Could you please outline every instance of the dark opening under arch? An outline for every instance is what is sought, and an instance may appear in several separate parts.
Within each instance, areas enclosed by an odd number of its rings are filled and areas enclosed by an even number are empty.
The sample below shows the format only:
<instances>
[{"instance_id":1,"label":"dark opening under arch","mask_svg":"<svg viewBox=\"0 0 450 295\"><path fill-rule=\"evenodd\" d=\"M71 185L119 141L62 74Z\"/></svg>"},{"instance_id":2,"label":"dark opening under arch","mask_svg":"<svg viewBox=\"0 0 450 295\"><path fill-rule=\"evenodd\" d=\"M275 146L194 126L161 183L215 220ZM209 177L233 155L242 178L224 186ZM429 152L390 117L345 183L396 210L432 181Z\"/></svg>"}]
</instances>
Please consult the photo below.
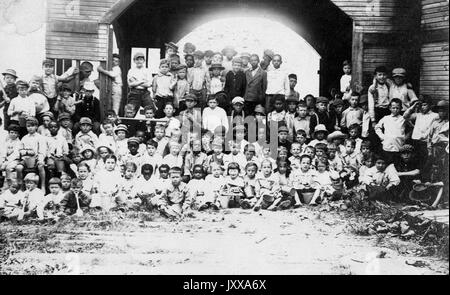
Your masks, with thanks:
<instances>
[{"instance_id":1,"label":"dark opening under arch","mask_svg":"<svg viewBox=\"0 0 450 295\"><path fill-rule=\"evenodd\" d=\"M272 1L264 0L260 1L250 0L243 3L238 0L195 0L184 3L173 0L154 1L142 0L135 0L122 7L116 7L116 11L107 15L105 21L113 24L120 53L124 56L122 65L125 70L131 66L131 47L164 48L164 43L173 40L178 40L201 24L210 20L221 13L229 13L237 12L241 14L250 13L254 15L270 15L273 20L277 20L285 24L306 40L322 57L320 69L320 95L328 95L329 88L338 86L339 79L342 74L342 61L351 58L352 52L352 41L353 23L350 17L328 0L306 0L298 1L284 0Z\"/></svg>"}]
</instances>

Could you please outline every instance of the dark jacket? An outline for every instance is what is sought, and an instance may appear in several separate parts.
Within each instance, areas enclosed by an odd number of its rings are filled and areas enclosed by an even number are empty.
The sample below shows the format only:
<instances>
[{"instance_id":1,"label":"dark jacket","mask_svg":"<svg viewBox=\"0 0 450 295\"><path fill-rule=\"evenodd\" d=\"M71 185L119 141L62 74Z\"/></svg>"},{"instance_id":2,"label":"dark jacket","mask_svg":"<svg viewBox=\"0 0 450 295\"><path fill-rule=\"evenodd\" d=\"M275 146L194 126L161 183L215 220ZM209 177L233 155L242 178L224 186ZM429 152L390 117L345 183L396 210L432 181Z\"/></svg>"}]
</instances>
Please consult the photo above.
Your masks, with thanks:
<instances>
[{"instance_id":1,"label":"dark jacket","mask_svg":"<svg viewBox=\"0 0 450 295\"><path fill-rule=\"evenodd\" d=\"M76 213L77 207L76 198L74 192L70 191L66 193L63 199L60 203L60 210L65 212L67 214L72 214ZM88 208L91 202L91 198L83 192L80 192L79 196L78 197L80 209L87 208Z\"/></svg>"},{"instance_id":2,"label":"dark jacket","mask_svg":"<svg viewBox=\"0 0 450 295\"><path fill-rule=\"evenodd\" d=\"M76 105L76 109L74 119L78 122L82 117L86 117L90 118L93 122L99 122L101 121L101 117L100 104L98 99L93 97L91 99L83 98L82 102Z\"/></svg>"},{"instance_id":3,"label":"dark jacket","mask_svg":"<svg viewBox=\"0 0 450 295\"><path fill-rule=\"evenodd\" d=\"M245 93L246 85L246 79L245 74L241 71L237 72L236 75L233 71L229 71L226 76L225 87L224 85L224 90L228 97L229 102L230 102L237 96L244 97Z\"/></svg>"},{"instance_id":4,"label":"dark jacket","mask_svg":"<svg viewBox=\"0 0 450 295\"><path fill-rule=\"evenodd\" d=\"M329 134L335 131L336 117L335 113L333 112L328 112L328 111L323 113L317 112L313 115L311 115L310 120L310 126L311 138L313 138L314 129L317 125L321 124L325 125L326 128Z\"/></svg>"},{"instance_id":5,"label":"dark jacket","mask_svg":"<svg viewBox=\"0 0 450 295\"><path fill-rule=\"evenodd\" d=\"M245 101L255 102L262 103L264 102L265 94L267 86L267 72L260 68L259 67L254 77L250 69L246 73L246 83L247 81L246 89L244 97Z\"/></svg>"}]
</instances>

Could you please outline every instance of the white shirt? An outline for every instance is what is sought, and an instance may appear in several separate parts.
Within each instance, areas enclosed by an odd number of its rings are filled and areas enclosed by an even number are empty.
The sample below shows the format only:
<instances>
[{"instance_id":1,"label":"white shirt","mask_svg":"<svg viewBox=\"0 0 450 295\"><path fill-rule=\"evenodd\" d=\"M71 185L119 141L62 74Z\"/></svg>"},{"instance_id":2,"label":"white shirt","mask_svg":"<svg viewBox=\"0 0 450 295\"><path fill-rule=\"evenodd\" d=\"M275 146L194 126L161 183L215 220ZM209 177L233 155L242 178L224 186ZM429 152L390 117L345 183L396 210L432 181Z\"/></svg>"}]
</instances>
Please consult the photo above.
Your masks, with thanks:
<instances>
[{"instance_id":1,"label":"white shirt","mask_svg":"<svg viewBox=\"0 0 450 295\"><path fill-rule=\"evenodd\" d=\"M415 123L412 135L411 139L415 140L425 141L427 140L430 133L431 128L432 124L434 121L439 119L439 115L438 114L431 111L430 110L427 114L419 113L412 114L412 119L415 119Z\"/></svg>"},{"instance_id":2,"label":"white shirt","mask_svg":"<svg viewBox=\"0 0 450 295\"><path fill-rule=\"evenodd\" d=\"M290 90L288 76L286 72L280 68L276 69L275 69L267 71L267 85L266 94L272 95L275 94L279 94L288 95Z\"/></svg>"},{"instance_id":3,"label":"white shirt","mask_svg":"<svg viewBox=\"0 0 450 295\"><path fill-rule=\"evenodd\" d=\"M50 110L50 107L47 99L43 94L37 93L33 93L29 95L29 99L34 103L36 109L35 112L39 114L46 112Z\"/></svg>"},{"instance_id":4,"label":"white shirt","mask_svg":"<svg viewBox=\"0 0 450 295\"><path fill-rule=\"evenodd\" d=\"M398 152L400 147L403 146L405 139L405 120L402 115L395 116L389 115L382 118L375 127L375 131L382 141L383 149L389 152ZM384 127L384 132L381 131Z\"/></svg>"},{"instance_id":5,"label":"white shirt","mask_svg":"<svg viewBox=\"0 0 450 295\"><path fill-rule=\"evenodd\" d=\"M347 92L347 87L351 86L350 85L352 76L350 75L345 74L341 77L340 82L340 89L341 93L343 93Z\"/></svg>"},{"instance_id":6,"label":"white shirt","mask_svg":"<svg viewBox=\"0 0 450 295\"><path fill-rule=\"evenodd\" d=\"M13 112L23 112L28 115L31 116L35 116L36 114L36 108L33 101L28 97L28 96L24 98L20 96L16 96L18 97L12 99L10 103L10 105L8 109L8 114L11 118L9 119L18 121L20 116L16 114L16 115L12 116Z\"/></svg>"},{"instance_id":7,"label":"white shirt","mask_svg":"<svg viewBox=\"0 0 450 295\"><path fill-rule=\"evenodd\" d=\"M140 81L146 80L144 81L146 81L148 85L150 85L152 81L152 74L147 68L143 67L141 68L131 68L128 72L127 78L128 82L131 82L135 80ZM146 87L141 86L133 87L133 88L140 89L146 89Z\"/></svg>"},{"instance_id":8,"label":"white shirt","mask_svg":"<svg viewBox=\"0 0 450 295\"><path fill-rule=\"evenodd\" d=\"M227 133L228 129L228 119L225 110L220 107L216 107L215 109L210 109L212 108L208 107L203 110L203 115L202 119L203 127L204 128L212 132L214 132L215 129L220 126L224 126L226 130Z\"/></svg>"},{"instance_id":9,"label":"white shirt","mask_svg":"<svg viewBox=\"0 0 450 295\"><path fill-rule=\"evenodd\" d=\"M223 84L219 77L213 77L211 78L210 87L210 94L215 94L221 91L223 91Z\"/></svg>"}]
</instances>

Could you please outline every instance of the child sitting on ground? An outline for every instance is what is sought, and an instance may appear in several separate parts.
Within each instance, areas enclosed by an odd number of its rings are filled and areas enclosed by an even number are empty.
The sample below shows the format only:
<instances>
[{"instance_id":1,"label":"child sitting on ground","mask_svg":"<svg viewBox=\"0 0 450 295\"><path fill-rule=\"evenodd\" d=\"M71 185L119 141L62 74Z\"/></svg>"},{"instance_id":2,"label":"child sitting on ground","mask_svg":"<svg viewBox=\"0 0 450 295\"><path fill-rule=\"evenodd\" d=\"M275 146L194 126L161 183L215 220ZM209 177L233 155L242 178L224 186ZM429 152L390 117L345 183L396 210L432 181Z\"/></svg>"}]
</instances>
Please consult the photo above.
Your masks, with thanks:
<instances>
[{"instance_id":1,"label":"child sitting on ground","mask_svg":"<svg viewBox=\"0 0 450 295\"><path fill-rule=\"evenodd\" d=\"M205 179L206 187L206 192L205 192L209 199L213 200L210 205L211 209L218 210L220 205L218 202L218 198L220 191L221 188L224 183L223 170L222 166L216 163L212 163L209 168L211 170L211 174L207 175Z\"/></svg>"},{"instance_id":2,"label":"child sitting on ground","mask_svg":"<svg viewBox=\"0 0 450 295\"><path fill-rule=\"evenodd\" d=\"M239 176L241 171L240 165L235 162L231 162L227 167L227 175L222 186L220 190L218 201L220 205L220 208L237 208L240 206L241 200L244 196L244 183L243 178Z\"/></svg>"},{"instance_id":3,"label":"child sitting on ground","mask_svg":"<svg viewBox=\"0 0 450 295\"><path fill-rule=\"evenodd\" d=\"M20 190L20 185L15 181L11 181L8 189L3 192L0 196L0 223L3 218L8 219L17 218L22 210L21 204L23 204L24 192Z\"/></svg>"},{"instance_id":4,"label":"child sitting on ground","mask_svg":"<svg viewBox=\"0 0 450 295\"><path fill-rule=\"evenodd\" d=\"M146 208L151 209L152 205L151 204L151 200L155 195L155 187L154 182L152 176L154 169L152 165L148 164L143 164L141 168L141 175L138 176L135 183L133 195L141 200L141 202Z\"/></svg>"},{"instance_id":5,"label":"child sitting on ground","mask_svg":"<svg viewBox=\"0 0 450 295\"><path fill-rule=\"evenodd\" d=\"M282 197L281 188L278 182L278 178L276 176L273 172L272 162L268 160L263 160L261 164L261 174L257 176L255 190L257 201L254 207L254 211L258 211L261 209L273 210L277 204L275 202L277 199Z\"/></svg>"},{"instance_id":6,"label":"child sitting on ground","mask_svg":"<svg viewBox=\"0 0 450 295\"><path fill-rule=\"evenodd\" d=\"M105 169L95 174L93 181L93 189L94 193L92 196L92 200L90 206L92 208L100 209L106 211L108 211L117 206L115 201L118 191L119 187L119 183L121 178L120 172L115 169L117 164L117 159L115 155L108 155L105 159Z\"/></svg>"},{"instance_id":7,"label":"child sitting on ground","mask_svg":"<svg viewBox=\"0 0 450 295\"><path fill-rule=\"evenodd\" d=\"M369 197L371 199L392 200L395 196L393 193L394 192L394 188L400 184L400 180L397 172L393 164L387 166L386 160L381 155L375 155L375 166L368 169L365 174L361 179L362 184L366 185L366 189Z\"/></svg>"},{"instance_id":8,"label":"child sitting on ground","mask_svg":"<svg viewBox=\"0 0 450 295\"><path fill-rule=\"evenodd\" d=\"M256 203L257 201L256 190L256 177L258 170L258 166L254 163L251 162L246 165L245 170L246 173L244 177L244 193L245 191L244 197L246 197L242 199L240 204L243 209L249 209L253 207Z\"/></svg>"},{"instance_id":9,"label":"child sitting on ground","mask_svg":"<svg viewBox=\"0 0 450 295\"><path fill-rule=\"evenodd\" d=\"M275 175L278 177L278 181L280 185L283 197L275 201L276 209L288 209L294 202L294 208L298 208L302 205L298 195L295 189L294 190L289 177L291 171L290 167L290 162L288 161L278 159L277 163L277 167Z\"/></svg>"},{"instance_id":10,"label":"child sitting on ground","mask_svg":"<svg viewBox=\"0 0 450 295\"><path fill-rule=\"evenodd\" d=\"M71 180L71 190L67 193L65 195L63 199L60 203L60 211L67 215L72 215L74 214L78 216L82 216L84 211L88 211L91 201L90 194L86 194L83 190L83 180L75 178Z\"/></svg>"},{"instance_id":11,"label":"child sitting on ground","mask_svg":"<svg viewBox=\"0 0 450 295\"><path fill-rule=\"evenodd\" d=\"M294 170L290 176L292 185L296 189L298 194L302 196L302 202L306 204L310 204L314 193L318 187L317 182L317 171L311 169L312 158L306 154L301 156L300 163L300 169Z\"/></svg>"},{"instance_id":12,"label":"child sitting on ground","mask_svg":"<svg viewBox=\"0 0 450 295\"><path fill-rule=\"evenodd\" d=\"M174 218L178 219L182 218L187 215L187 214L191 208L192 202L187 185L181 181L182 172L181 168L177 167L172 167L169 172L170 178L170 184L163 189L160 195L155 196L155 197L152 201L153 205L157 206L158 210L164 215L170 218Z\"/></svg>"},{"instance_id":13,"label":"child sitting on ground","mask_svg":"<svg viewBox=\"0 0 450 295\"><path fill-rule=\"evenodd\" d=\"M208 209L214 201L213 196L205 194L206 188L206 183L204 179L204 172L203 165L199 164L195 164L192 170L192 178L187 185L193 201L193 208L197 209L201 211Z\"/></svg>"},{"instance_id":14,"label":"child sitting on ground","mask_svg":"<svg viewBox=\"0 0 450 295\"><path fill-rule=\"evenodd\" d=\"M60 208L60 204L64 197L64 193L61 190L61 180L58 178L51 178L48 185L50 193L45 196L44 207L44 215L48 218L54 217L57 212L59 212Z\"/></svg>"},{"instance_id":15,"label":"child sitting on ground","mask_svg":"<svg viewBox=\"0 0 450 295\"><path fill-rule=\"evenodd\" d=\"M119 187L118 195L117 196L116 201L119 207L124 211L126 209L135 209L139 207L141 203L141 199L137 195L136 190L140 188L135 187L137 184L135 176L137 170L137 166L134 162L129 162L125 164L125 172L124 176L121 180Z\"/></svg>"},{"instance_id":16,"label":"child sitting on ground","mask_svg":"<svg viewBox=\"0 0 450 295\"><path fill-rule=\"evenodd\" d=\"M34 173L30 173L25 176L24 180L26 189L24 193L23 202L21 202L22 207L17 219L19 222L25 218L38 216L36 217L40 220L44 220L44 216L45 196L43 191L37 188L39 181L39 176Z\"/></svg>"}]
</instances>

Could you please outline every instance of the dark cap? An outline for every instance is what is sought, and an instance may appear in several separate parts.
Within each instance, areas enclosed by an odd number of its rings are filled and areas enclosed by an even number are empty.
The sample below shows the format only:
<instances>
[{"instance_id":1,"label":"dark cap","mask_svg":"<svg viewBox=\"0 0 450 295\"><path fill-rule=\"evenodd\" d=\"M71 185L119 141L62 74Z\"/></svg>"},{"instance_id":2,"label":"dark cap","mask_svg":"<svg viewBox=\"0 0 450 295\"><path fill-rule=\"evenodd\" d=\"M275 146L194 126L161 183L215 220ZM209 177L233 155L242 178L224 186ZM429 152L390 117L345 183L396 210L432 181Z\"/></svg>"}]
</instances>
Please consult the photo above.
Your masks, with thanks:
<instances>
[{"instance_id":1,"label":"dark cap","mask_svg":"<svg viewBox=\"0 0 450 295\"><path fill-rule=\"evenodd\" d=\"M329 101L328 98L324 97L319 97L316 99L316 103L327 103L328 105Z\"/></svg>"},{"instance_id":2,"label":"dark cap","mask_svg":"<svg viewBox=\"0 0 450 295\"><path fill-rule=\"evenodd\" d=\"M71 117L69 113L63 112L64 113L60 113L58 116L58 121L66 120L70 120Z\"/></svg>"},{"instance_id":3,"label":"dark cap","mask_svg":"<svg viewBox=\"0 0 450 295\"><path fill-rule=\"evenodd\" d=\"M53 60L49 59L45 59L42 63L42 66L49 65L47 66L54 67L55 65L55 64Z\"/></svg>"}]
</instances>

